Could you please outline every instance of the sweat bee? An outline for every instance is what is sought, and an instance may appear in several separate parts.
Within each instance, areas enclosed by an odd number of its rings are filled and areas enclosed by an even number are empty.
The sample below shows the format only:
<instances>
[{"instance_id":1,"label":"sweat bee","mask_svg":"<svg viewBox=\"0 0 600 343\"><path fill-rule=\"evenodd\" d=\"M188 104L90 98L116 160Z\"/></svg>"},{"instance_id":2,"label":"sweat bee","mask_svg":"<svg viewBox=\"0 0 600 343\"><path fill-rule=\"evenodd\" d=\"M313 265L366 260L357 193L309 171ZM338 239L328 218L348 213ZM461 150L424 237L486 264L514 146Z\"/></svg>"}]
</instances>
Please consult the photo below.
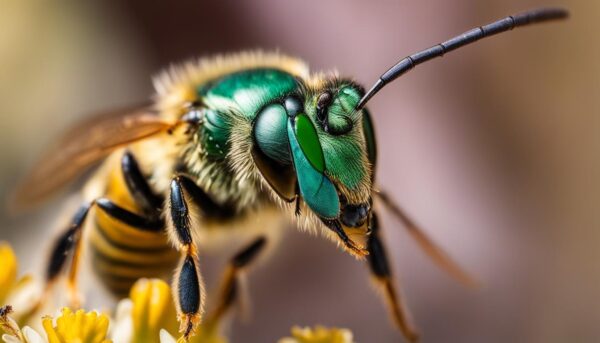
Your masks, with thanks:
<instances>
[{"instance_id":1,"label":"sweat bee","mask_svg":"<svg viewBox=\"0 0 600 343\"><path fill-rule=\"evenodd\" d=\"M124 294L136 280L143 277L160 277L172 280L181 333L186 340L193 334L204 315L205 294L197 251L210 243L211 232L233 233L232 227L258 233L230 262L216 306L207 319L218 322L237 300L240 275L252 264L270 242L268 233L279 230L287 217L299 227L320 232L354 257L366 261L376 284L381 287L393 319L406 339L413 342L419 339L396 289L380 232L377 210L382 205L398 218L435 262L460 281L470 285L475 282L425 235L376 183L377 147L373 120L365 104L386 85L417 65L483 38L529 24L564 18L569 14L563 9L541 9L515 15L471 30L449 40L404 58L383 74L368 91L353 80L325 74L311 74L303 61L278 53L248 52L200 60L169 68L154 79L156 94L151 104L94 118L74 128L51 149L20 185L14 199L15 207L25 207L40 202L97 163L103 161L82 192L84 201L66 229L56 239L46 269L47 292L65 273L71 302L79 306L77 282L83 251L89 252L94 269L104 284L116 295Z\"/></svg>"}]
</instances>

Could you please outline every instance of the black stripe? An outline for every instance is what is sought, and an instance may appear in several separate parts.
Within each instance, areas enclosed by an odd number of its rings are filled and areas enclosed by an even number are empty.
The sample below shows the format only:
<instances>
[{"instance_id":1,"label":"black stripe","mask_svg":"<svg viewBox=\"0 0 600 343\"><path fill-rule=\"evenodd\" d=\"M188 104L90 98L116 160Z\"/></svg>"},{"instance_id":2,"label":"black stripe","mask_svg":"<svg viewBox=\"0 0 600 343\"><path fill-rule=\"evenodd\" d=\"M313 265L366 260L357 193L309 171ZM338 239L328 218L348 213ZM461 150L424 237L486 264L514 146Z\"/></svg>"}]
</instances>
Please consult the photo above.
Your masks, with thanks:
<instances>
[{"instance_id":1,"label":"black stripe","mask_svg":"<svg viewBox=\"0 0 600 343\"><path fill-rule=\"evenodd\" d=\"M166 261L163 263L141 263L133 262L126 260L121 260L107 255L96 247L92 247L96 258L100 259L111 265L126 267L135 268L151 266L158 268L169 268L174 267L174 261Z\"/></svg>"},{"instance_id":2,"label":"black stripe","mask_svg":"<svg viewBox=\"0 0 600 343\"><path fill-rule=\"evenodd\" d=\"M115 275L108 272L98 271L98 275L101 276L103 281L108 282L112 281L113 282L136 282L134 281L149 275L145 275L141 274L139 275L123 276Z\"/></svg>"},{"instance_id":3,"label":"black stripe","mask_svg":"<svg viewBox=\"0 0 600 343\"><path fill-rule=\"evenodd\" d=\"M132 252L146 253L153 252L162 252L173 249L166 240L166 235L165 238L165 243L163 247L138 247L126 245L122 243L114 241L109 235L109 234L105 231L109 229L103 227L97 220L96 223L97 230L100 234L110 245L123 251ZM116 230L115 228L112 229Z\"/></svg>"},{"instance_id":4,"label":"black stripe","mask_svg":"<svg viewBox=\"0 0 600 343\"><path fill-rule=\"evenodd\" d=\"M94 267L98 274L103 277L103 281L108 278L112 280L119 281L137 280L137 279L146 277L160 277L169 272L170 268L164 268L161 270L152 266L148 266L144 268L140 268L138 267L132 270L136 273L131 273L126 275L113 273L110 269L111 265L104 268L101 267L97 260L94 264Z\"/></svg>"}]
</instances>

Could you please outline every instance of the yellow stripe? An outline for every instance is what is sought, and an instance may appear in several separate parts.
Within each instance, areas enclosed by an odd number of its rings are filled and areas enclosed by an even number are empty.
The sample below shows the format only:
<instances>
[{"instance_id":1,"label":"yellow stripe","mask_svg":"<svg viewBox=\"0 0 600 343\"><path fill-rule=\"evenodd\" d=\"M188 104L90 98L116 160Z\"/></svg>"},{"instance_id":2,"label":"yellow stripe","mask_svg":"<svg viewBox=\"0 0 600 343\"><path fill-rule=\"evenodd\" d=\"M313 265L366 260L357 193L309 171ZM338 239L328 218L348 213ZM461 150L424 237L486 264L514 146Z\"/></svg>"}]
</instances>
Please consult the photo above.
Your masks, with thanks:
<instances>
[{"instance_id":1,"label":"yellow stripe","mask_svg":"<svg viewBox=\"0 0 600 343\"><path fill-rule=\"evenodd\" d=\"M136 213L139 211L138 207L135 202L126 185L125 179L122 174L122 170L120 162L120 159L116 160L114 165L108 176L108 180L106 194L105 196L113 201L113 202L126 209ZM116 163L117 161L120 163Z\"/></svg>"},{"instance_id":2,"label":"yellow stripe","mask_svg":"<svg viewBox=\"0 0 600 343\"><path fill-rule=\"evenodd\" d=\"M151 277L161 278L169 275L175 267L175 263L169 266L164 265L159 267L154 265L149 265L145 267L137 266L130 266L114 264L106 261L101 258L97 258L94 262L94 267L97 271L105 276L121 278L133 278L138 279L144 277L150 278Z\"/></svg>"},{"instance_id":3,"label":"yellow stripe","mask_svg":"<svg viewBox=\"0 0 600 343\"><path fill-rule=\"evenodd\" d=\"M113 241L122 245L127 246L143 248L148 248L163 249L170 245L166 232L156 232L144 231L130 226L111 217L101 210L96 210L96 222L100 229Z\"/></svg>"},{"instance_id":4,"label":"yellow stripe","mask_svg":"<svg viewBox=\"0 0 600 343\"><path fill-rule=\"evenodd\" d=\"M90 234L90 241L95 248L104 255L114 260L118 260L137 264L148 265L157 264L162 265L169 261L176 260L178 256L176 249L168 249L162 251L158 250L155 252L149 252L130 250L125 250L115 246L108 241L102 235L97 227L93 227Z\"/></svg>"},{"instance_id":5,"label":"yellow stripe","mask_svg":"<svg viewBox=\"0 0 600 343\"><path fill-rule=\"evenodd\" d=\"M114 241L128 246L147 247L158 247L167 244L167 235L162 232L158 233L140 230L129 226L111 217L102 211L97 209L96 213L97 223L103 228L105 233ZM135 202L128 189L122 174L122 170L119 163L115 163L110 173L105 196L117 205L134 213L140 213L140 209L136 206Z\"/></svg>"}]
</instances>

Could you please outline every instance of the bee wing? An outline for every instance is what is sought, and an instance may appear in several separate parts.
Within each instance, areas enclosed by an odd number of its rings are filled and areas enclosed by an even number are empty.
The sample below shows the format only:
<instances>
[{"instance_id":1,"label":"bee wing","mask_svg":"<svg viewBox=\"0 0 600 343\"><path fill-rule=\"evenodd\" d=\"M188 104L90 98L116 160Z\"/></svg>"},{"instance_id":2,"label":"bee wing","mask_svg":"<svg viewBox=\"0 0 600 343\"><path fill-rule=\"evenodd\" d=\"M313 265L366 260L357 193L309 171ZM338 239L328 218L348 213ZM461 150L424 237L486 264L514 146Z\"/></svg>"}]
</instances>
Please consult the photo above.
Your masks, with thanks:
<instances>
[{"instance_id":1,"label":"bee wing","mask_svg":"<svg viewBox=\"0 0 600 343\"><path fill-rule=\"evenodd\" d=\"M441 268L447 272L458 281L467 286L477 288L480 282L470 275L455 262L430 238L425 233L420 227L416 225L414 221L407 216L404 212L389 196L386 192L380 190L375 193L386 207L390 210L393 215L401 221L410 234L416 241L423 251Z\"/></svg>"},{"instance_id":2,"label":"bee wing","mask_svg":"<svg viewBox=\"0 0 600 343\"><path fill-rule=\"evenodd\" d=\"M95 117L85 121L69 130L60 140L46 151L43 156L17 186L12 197L10 207L15 210L20 210L28 208L43 201L50 195L77 178L92 166L118 148L166 131L173 127L173 123L167 122L146 108L134 110L118 111Z\"/></svg>"}]
</instances>

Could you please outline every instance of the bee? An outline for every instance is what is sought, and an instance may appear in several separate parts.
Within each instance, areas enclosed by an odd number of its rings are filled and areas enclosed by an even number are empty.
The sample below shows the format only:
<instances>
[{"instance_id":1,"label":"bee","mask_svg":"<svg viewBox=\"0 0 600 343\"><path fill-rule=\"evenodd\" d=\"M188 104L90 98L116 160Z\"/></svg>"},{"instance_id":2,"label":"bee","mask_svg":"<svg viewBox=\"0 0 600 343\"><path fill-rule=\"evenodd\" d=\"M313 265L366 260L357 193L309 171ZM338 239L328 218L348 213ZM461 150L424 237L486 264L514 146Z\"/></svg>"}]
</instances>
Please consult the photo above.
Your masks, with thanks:
<instances>
[{"instance_id":1,"label":"bee","mask_svg":"<svg viewBox=\"0 0 600 343\"><path fill-rule=\"evenodd\" d=\"M366 105L383 87L416 66L483 38L529 24L565 18L568 12L561 9L540 9L519 14L473 29L447 41L404 58L384 73L368 91L353 80L329 74L311 74L303 61L279 53L247 52L196 61L170 68L154 79L156 94L151 104L94 118L76 127L52 148L21 184L14 200L14 206L25 207L40 202L96 164L103 161L82 192L84 201L66 229L56 239L46 267L47 292L62 276L66 276L71 303L79 306L78 277L83 250L89 251L93 267L103 283L115 294L123 295L138 278L160 277L172 280L181 333L186 340L193 334L204 315L205 297L199 254L200 247L211 245L211 233L234 234L235 228L256 234L241 251L231 258L216 305L207 319L217 323L237 300L240 275L249 268L270 242L269 232L279 231L287 219L306 230L317 230L355 258L366 261L375 282L382 290L394 321L406 339L413 342L419 338L395 286L383 241L377 212L380 206L386 208L399 219L434 261L463 283L472 284L476 282L426 236L376 183L377 147L373 118Z\"/></svg>"}]
</instances>

